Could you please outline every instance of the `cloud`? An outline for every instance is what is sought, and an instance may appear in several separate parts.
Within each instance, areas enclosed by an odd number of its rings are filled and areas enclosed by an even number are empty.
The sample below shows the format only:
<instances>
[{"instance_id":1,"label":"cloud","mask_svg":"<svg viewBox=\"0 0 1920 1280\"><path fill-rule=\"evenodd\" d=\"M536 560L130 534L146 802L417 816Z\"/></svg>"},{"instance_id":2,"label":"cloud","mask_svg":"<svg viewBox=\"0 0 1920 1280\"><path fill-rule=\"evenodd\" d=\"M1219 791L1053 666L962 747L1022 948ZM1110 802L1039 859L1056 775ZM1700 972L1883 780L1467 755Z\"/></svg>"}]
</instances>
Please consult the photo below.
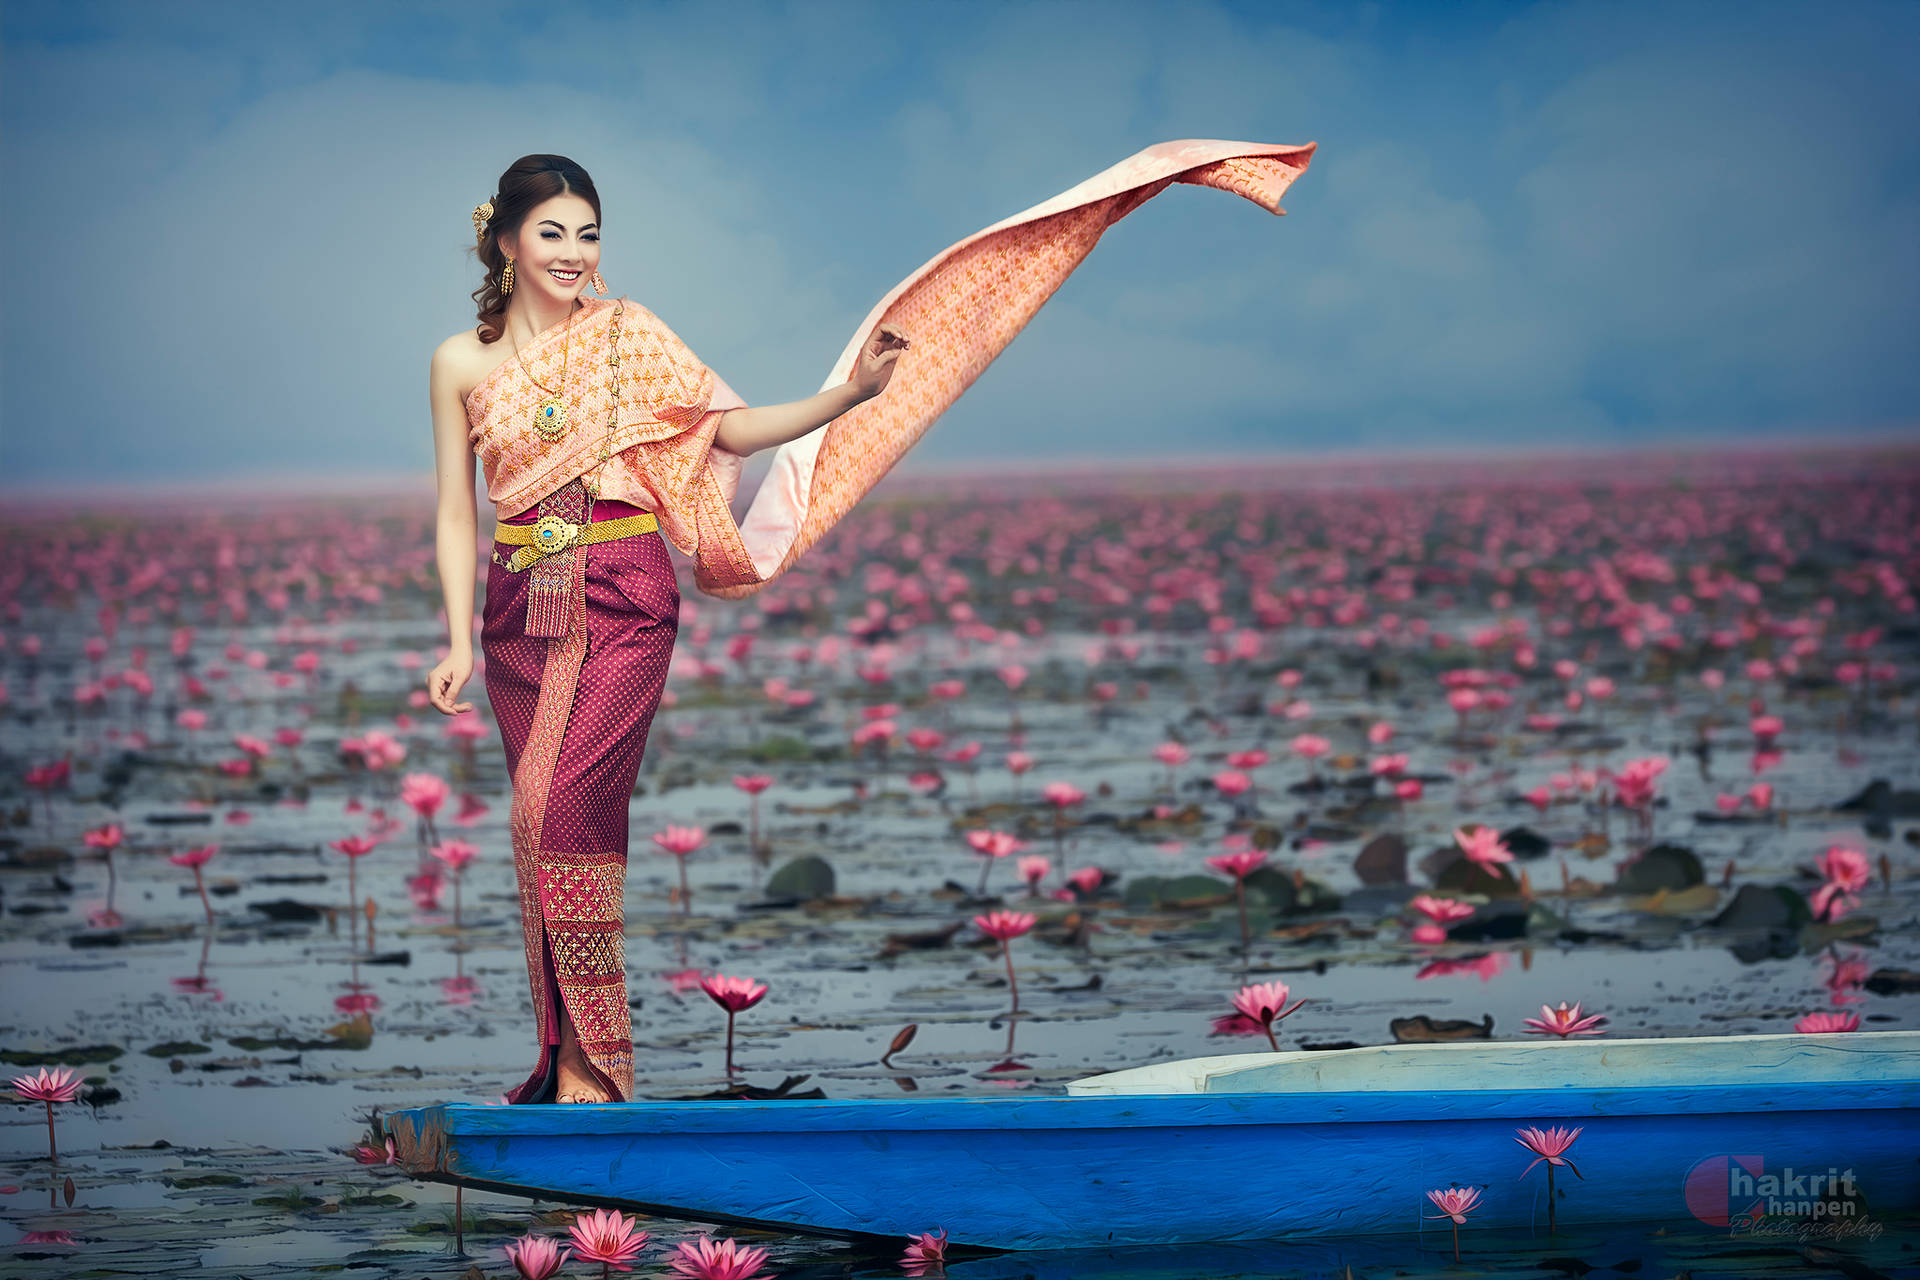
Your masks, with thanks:
<instances>
[{"instance_id":1,"label":"cloud","mask_svg":"<svg viewBox=\"0 0 1920 1280\"><path fill-rule=\"evenodd\" d=\"M0 81L9 169L36 179L8 208L0 471L13 486L111 476L432 473L425 363L440 339L471 324L470 210L516 155L560 150L594 173L605 205L605 277L658 313L753 403L809 396L873 301L938 250L1161 139L1191 136L1321 144L1278 219L1224 193L1178 185L1125 218L905 463L1048 456L1639 438L1910 422L1918 386L1907 357L1920 306L1913 129L1904 85L1919 18L1911 7L1743 8L1738 31L1712 10L1568 5L1437 22L1425 9L1267 13L1193 5L835 6L488 9L360 7L289 29L264 8L221 22L193 9L96 6L85 26L57 27L51 10L11 11Z\"/></svg>"}]
</instances>

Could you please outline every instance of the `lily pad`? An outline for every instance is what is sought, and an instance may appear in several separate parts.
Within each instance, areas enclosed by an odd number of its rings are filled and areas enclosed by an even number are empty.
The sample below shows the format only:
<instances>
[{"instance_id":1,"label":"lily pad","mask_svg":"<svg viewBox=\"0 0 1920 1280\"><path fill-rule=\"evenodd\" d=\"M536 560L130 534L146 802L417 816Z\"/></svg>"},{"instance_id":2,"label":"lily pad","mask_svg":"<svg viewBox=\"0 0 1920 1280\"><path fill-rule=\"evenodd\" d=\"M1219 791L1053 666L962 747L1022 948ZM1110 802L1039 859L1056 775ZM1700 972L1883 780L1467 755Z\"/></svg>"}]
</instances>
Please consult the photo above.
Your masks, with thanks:
<instances>
[{"instance_id":1,"label":"lily pad","mask_svg":"<svg viewBox=\"0 0 1920 1280\"><path fill-rule=\"evenodd\" d=\"M1193 874L1174 877L1141 877L1129 882L1124 897L1125 905L1134 909L1193 907L1232 899L1234 891L1230 883L1214 877Z\"/></svg>"},{"instance_id":2,"label":"lily pad","mask_svg":"<svg viewBox=\"0 0 1920 1280\"><path fill-rule=\"evenodd\" d=\"M112 1045L90 1045L46 1052L11 1050L0 1050L0 1063L14 1066L35 1067L69 1066L112 1062L124 1053L123 1047Z\"/></svg>"},{"instance_id":3,"label":"lily pad","mask_svg":"<svg viewBox=\"0 0 1920 1280\"><path fill-rule=\"evenodd\" d=\"M1621 866L1616 887L1625 894L1649 895L1662 890L1686 890L1705 883L1705 873L1699 858L1686 847L1659 843Z\"/></svg>"},{"instance_id":4,"label":"lily pad","mask_svg":"<svg viewBox=\"0 0 1920 1280\"><path fill-rule=\"evenodd\" d=\"M764 892L767 898L805 901L833 896L835 888L835 876L832 866L823 858L810 855L791 860L778 869L767 881Z\"/></svg>"}]
</instances>

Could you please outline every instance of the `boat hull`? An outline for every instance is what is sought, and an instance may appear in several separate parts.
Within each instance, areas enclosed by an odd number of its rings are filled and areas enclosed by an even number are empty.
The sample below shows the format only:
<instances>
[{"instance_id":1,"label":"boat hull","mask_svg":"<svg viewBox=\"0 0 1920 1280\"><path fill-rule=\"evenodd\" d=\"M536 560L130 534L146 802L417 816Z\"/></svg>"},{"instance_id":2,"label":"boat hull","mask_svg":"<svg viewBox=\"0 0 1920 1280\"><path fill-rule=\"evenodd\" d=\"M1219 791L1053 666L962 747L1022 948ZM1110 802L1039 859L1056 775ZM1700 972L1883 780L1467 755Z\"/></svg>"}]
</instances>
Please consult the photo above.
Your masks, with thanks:
<instances>
[{"instance_id":1,"label":"boat hull","mask_svg":"<svg viewBox=\"0 0 1920 1280\"><path fill-rule=\"evenodd\" d=\"M1409 1233L1451 1227L1425 1193L1453 1184L1481 1189L1470 1225L1546 1228L1546 1168L1515 1140L1518 1127L1581 1127L1568 1156L1580 1172L1553 1171L1559 1224L1646 1220L1736 1226L1775 1178L1775 1210L1842 1217L1907 1212L1920 1202L1920 1084L1904 1081L1685 1088L1468 1090L1422 1093L1222 1094L620 1104L588 1107L436 1106L388 1116L402 1164L418 1176L629 1206L657 1215L857 1239L946 1229L955 1244L1022 1250Z\"/></svg>"}]
</instances>

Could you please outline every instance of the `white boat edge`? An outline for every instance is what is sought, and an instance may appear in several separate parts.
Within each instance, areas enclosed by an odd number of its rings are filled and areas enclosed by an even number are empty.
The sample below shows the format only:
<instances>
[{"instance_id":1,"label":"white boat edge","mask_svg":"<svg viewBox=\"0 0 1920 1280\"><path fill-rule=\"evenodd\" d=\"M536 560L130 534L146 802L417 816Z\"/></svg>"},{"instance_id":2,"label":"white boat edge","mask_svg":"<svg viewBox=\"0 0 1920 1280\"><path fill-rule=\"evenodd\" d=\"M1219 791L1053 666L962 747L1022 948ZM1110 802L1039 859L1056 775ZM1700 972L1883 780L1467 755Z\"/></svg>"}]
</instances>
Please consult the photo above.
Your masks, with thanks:
<instances>
[{"instance_id":1,"label":"white boat edge","mask_svg":"<svg viewBox=\"0 0 1920 1280\"><path fill-rule=\"evenodd\" d=\"M1428 1092L1480 1089L1636 1087L1893 1081L1920 1079L1920 1030L1626 1038L1592 1037L1532 1040L1480 1040L1387 1044L1344 1049L1225 1054L1154 1063L1073 1080L1067 1086L1069 1096L1217 1093L1310 1093L1389 1090Z\"/></svg>"}]
</instances>

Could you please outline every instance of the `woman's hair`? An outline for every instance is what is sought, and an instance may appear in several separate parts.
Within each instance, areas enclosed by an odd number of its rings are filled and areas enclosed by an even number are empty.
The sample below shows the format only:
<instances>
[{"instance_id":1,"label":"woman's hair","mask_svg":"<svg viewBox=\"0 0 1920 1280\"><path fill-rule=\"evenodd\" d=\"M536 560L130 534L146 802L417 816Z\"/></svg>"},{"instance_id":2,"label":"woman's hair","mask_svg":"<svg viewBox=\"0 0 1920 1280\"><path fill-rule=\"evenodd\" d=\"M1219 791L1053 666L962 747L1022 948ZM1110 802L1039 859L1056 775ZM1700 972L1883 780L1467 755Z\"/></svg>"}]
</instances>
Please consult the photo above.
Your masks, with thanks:
<instances>
[{"instance_id":1,"label":"woman's hair","mask_svg":"<svg viewBox=\"0 0 1920 1280\"><path fill-rule=\"evenodd\" d=\"M477 303L478 335L482 343L491 343L503 335L507 297L498 288L506 260L499 243L499 232L517 232L531 209L556 196L570 193L579 195L591 205L597 222L601 212L596 188L585 170L565 156L546 154L521 156L502 174L492 200L493 210L474 251L486 269L485 283L471 295Z\"/></svg>"}]
</instances>

